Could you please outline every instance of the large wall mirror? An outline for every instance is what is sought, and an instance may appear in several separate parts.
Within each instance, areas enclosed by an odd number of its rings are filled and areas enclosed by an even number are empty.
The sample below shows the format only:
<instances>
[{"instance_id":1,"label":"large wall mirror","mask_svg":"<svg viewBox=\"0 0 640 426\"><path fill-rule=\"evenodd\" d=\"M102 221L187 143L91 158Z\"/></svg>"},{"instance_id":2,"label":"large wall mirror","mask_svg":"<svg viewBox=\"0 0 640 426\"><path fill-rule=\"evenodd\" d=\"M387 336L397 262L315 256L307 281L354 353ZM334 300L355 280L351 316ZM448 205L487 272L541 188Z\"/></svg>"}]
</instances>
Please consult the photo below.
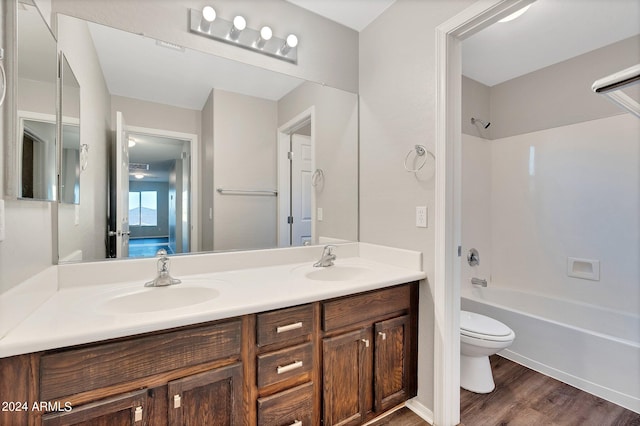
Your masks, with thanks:
<instances>
[{"instance_id":1,"label":"large wall mirror","mask_svg":"<svg viewBox=\"0 0 640 426\"><path fill-rule=\"evenodd\" d=\"M260 249L358 240L358 95L304 80L60 14L57 19L58 40L81 87L80 134L87 150L86 168L80 175L80 202L75 208L62 206L59 216L59 261L96 260L114 257L153 256L160 247L173 254L212 251Z\"/></svg>"},{"instance_id":2,"label":"large wall mirror","mask_svg":"<svg viewBox=\"0 0 640 426\"><path fill-rule=\"evenodd\" d=\"M18 183L17 194L20 199L44 200L51 201L57 199L57 174L56 170L57 132L57 52L56 41L48 26L35 6L19 2L17 9L17 47L18 51L17 74L17 120Z\"/></svg>"}]
</instances>

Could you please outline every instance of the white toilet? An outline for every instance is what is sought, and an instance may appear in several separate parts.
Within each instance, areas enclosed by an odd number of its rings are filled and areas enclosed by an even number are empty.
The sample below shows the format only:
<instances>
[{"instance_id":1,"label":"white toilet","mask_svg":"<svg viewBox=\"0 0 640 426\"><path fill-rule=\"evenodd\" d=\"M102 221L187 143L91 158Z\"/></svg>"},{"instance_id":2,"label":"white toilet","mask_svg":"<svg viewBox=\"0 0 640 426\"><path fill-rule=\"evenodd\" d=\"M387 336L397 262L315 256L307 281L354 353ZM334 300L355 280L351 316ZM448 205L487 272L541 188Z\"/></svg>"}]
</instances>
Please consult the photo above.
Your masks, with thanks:
<instances>
[{"instance_id":1,"label":"white toilet","mask_svg":"<svg viewBox=\"0 0 640 426\"><path fill-rule=\"evenodd\" d=\"M489 393L496 387L494 382L488 357L511 345L515 337L515 333L506 325L492 318L479 314L461 310L460 321L461 357L460 384L462 388L477 393Z\"/></svg>"}]
</instances>

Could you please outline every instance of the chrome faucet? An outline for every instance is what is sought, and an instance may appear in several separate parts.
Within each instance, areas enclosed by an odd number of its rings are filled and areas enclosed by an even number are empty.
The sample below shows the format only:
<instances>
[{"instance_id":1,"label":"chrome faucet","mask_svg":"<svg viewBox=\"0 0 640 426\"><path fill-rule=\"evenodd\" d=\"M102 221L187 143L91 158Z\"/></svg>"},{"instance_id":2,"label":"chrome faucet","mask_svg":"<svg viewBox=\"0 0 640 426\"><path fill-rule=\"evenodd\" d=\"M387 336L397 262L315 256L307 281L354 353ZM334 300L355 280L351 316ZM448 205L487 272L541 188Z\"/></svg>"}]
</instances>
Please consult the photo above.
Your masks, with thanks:
<instances>
[{"instance_id":1,"label":"chrome faucet","mask_svg":"<svg viewBox=\"0 0 640 426\"><path fill-rule=\"evenodd\" d=\"M159 258L157 262L157 268L158 276L153 280L145 283L145 287L163 287L177 284L181 283L181 280L173 278L169 273L169 268L170 260L167 256L167 251L163 249L159 249L156 254Z\"/></svg>"},{"instance_id":2,"label":"chrome faucet","mask_svg":"<svg viewBox=\"0 0 640 426\"><path fill-rule=\"evenodd\" d=\"M323 250L322 256L319 261L313 264L314 267L328 267L333 266L336 256L332 251L337 247L333 245L326 245Z\"/></svg>"}]
</instances>

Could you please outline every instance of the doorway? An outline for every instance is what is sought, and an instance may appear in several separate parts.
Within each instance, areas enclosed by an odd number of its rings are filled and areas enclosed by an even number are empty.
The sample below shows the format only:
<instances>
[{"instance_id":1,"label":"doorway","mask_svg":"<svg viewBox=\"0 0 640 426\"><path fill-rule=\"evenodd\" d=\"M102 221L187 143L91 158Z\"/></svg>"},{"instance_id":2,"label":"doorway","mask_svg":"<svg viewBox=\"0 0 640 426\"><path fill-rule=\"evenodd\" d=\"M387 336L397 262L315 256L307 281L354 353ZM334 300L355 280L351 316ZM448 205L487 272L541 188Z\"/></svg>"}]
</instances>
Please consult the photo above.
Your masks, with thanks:
<instances>
[{"instance_id":1,"label":"doorway","mask_svg":"<svg viewBox=\"0 0 640 426\"><path fill-rule=\"evenodd\" d=\"M194 159L194 153L197 153L197 135L172 132L163 130L126 126L126 141L119 141L119 145L126 143L127 156L128 160L126 166L122 159L116 163L126 170L126 177L112 180L111 202L116 204L112 210L116 219L110 226L116 226L124 221L128 224L128 233L118 239L118 231L110 233L110 257L154 257L159 249L165 249L168 254L187 253L198 250L198 228L197 163ZM127 250L117 250L126 239Z\"/></svg>"},{"instance_id":2,"label":"doorway","mask_svg":"<svg viewBox=\"0 0 640 426\"><path fill-rule=\"evenodd\" d=\"M278 247L306 246L316 243L315 228L315 193L312 183L315 167L314 107L312 107L294 118L278 129L278 219Z\"/></svg>"},{"instance_id":3,"label":"doorway","mask_svg":"<svg viewBox=\"0 0 640 426\"><path fill-rule=\"evenodd\" d=\"M462 61L460 43L465 39L529 4L535 0L492 0L484 2L476 2L436 28L436 144L435 271L434 277L435 335L440 337L434 339L434 424L443 425L458 424L460 420L460 331L459 326L460 304L460 271L461 217L460 213L461 197L461 92Z\"/></svg>"}]
</instances>

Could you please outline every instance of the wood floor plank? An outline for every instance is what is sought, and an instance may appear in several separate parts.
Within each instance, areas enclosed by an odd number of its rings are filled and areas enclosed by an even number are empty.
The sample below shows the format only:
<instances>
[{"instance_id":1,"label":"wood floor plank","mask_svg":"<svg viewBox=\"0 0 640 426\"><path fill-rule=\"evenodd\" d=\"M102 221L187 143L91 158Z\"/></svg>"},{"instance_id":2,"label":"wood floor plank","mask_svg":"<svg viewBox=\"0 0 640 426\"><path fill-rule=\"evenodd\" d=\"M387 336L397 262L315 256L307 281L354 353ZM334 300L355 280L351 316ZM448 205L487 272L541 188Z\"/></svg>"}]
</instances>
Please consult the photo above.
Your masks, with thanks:
<instances>
[{"instance_id":1,"label":"wood floor plank","mask_svg":"<svg viewBox=\"0 0 640 426\"><path fill-rule=\"evenodd\" d=\"M494 355L490 359L497 388L491 393L483 395L461 390L461 422L466 426L530 425L571 426L640 426L640 415L554 379L536 372L504 358ZM511 410L504 410L505 405ZM480 406L482 410L476 410Z\"/></svg>"},{"instance_id":2,"label":"wood floor plank","mask_svg":"<svg viewBox=\"0 0 640 426\"><path fill-rule=\"evenodd\" d=\"M497 389L488 394L477 394L461 389L461 426L640 426L640 414L636 413L570 386L496 355L490 358ZM424 426L429 424L405 407L371 425L373 426Z\"/></svg>"}]
</instances>

